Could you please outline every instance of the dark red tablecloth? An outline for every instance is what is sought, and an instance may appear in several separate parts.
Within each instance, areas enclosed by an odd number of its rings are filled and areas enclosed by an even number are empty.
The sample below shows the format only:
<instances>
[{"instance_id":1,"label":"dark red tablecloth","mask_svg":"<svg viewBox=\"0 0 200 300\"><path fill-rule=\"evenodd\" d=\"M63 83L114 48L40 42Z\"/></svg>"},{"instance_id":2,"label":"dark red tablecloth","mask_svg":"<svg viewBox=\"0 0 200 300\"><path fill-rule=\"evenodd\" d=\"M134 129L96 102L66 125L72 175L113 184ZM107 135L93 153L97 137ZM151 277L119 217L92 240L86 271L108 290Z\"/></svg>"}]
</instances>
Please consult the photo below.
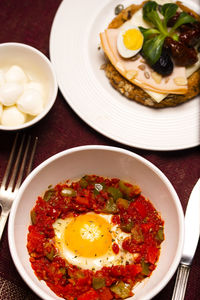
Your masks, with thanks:
<instances>
[{"instance_id":1,"label":"dark red tablecloth","mask_svg":"<svg viewBox=\"0 0 200 300\"><path fill-rule=\"evenodd\" d=\"M39 141L34 162L34 168L49 157L63 150L76 146L94 144L118 146L128 149L146 158L160 168L172 183L178 194L183 207L185 209L189 195L195 183L200 176L200 162L199 147L181 151L153 152L125 146L106 138L95 131L82 121L69 106L59 91L54 107L47 116L35 126L25 131L34 136L39 136ZM53 19L61 0L0 0L0 42L20 42L28 44L37 48L49 57L49 36ZM18 274L12 261L9 251L6 226L0 246L0 299L8 300L39 299L26 285ZM200 299L200 282L199 278L200 270L200 244L192 265L185 300L196 300ZM15 134L11 132L0 132L0 181L2 179L9 155L11 147ZM175 275L168 284L153 300L167 300L171 299L175 279Z\"/></svg>"}]
</instances>

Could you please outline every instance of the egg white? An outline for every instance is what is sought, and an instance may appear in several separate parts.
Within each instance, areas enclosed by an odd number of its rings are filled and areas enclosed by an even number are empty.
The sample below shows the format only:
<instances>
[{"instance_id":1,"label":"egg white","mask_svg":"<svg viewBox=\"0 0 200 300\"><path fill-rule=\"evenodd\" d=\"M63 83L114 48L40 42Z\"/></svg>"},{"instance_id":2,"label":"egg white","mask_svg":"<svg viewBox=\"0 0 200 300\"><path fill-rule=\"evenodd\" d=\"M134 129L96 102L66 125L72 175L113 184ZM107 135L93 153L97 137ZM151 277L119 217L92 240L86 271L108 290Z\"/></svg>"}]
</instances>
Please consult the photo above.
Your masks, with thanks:
<instances>
[{"instance_id":1,"label":"egg white","mask_svg":"<svg viewBox=\"0 0 200 300\"><path fill-rule=\"evenodd\" d=\"M115 254L112 249L112 243L111 244L106 254L101 256L95 257L82 257L78 255L72 251L66 246L64 237L65 229L73 219L72 217L64 219L57 219L53 226L55 234L55 245L60 256L66 259L70 263L84 269L98 270L105 266L109 267L113 265L124 265L128 262L129 263L133 263L134 259L134 255L122 249L122 243L124 239L131 235L120 230L118 225L113 224L111 220L113 215L107 214L97 214L106 220L110 224L111 228L110 232L112 237L112 242L114 243L118 244L119 248L119 253ZM94 214L93 212L88 214Z\"/></svg>"}]
</instances>

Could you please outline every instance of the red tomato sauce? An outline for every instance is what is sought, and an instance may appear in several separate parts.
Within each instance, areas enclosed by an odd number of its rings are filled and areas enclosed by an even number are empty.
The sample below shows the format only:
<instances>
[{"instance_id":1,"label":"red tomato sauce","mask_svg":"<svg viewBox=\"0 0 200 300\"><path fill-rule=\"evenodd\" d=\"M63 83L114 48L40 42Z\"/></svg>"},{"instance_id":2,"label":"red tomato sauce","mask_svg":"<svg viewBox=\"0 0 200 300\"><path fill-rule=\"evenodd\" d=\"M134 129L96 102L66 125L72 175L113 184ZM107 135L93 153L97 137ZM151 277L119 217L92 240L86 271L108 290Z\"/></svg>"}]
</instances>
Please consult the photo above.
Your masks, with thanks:
<instances>
[{"instance_id":1,"label":"red tomato sauce","mask_svg":"<svg viewBox=\"0 0 200 300\"><path fill-rule=\"evenodd\" d=\"M110 179L94 175L86 175L78 181L70 183L68 180L63 184L58 184L54 187L49 187L43 197L38 197L35 207L31 210L31 219L32 223L29 227L29 231L27 239L27 247L30 257L31 266L39 280L44 280L51 290L60 297L70 300L106 300L127 298L133 295L132 289L136 283L151 275L156 266L160 253L160 246L164 238L164 222L150 201L143 196L139 187L116 178ZM137 253L137 257L132 264L127 262L123 265L104 267L98 271L94 271L81 268L71 264L66 260L59 256L58 249L55 247L53 223L59 218L75 217L92 211L95 213L113 214L112 220L113 224L118 224L121 230L130 234L123 241L121 246L123 251L127 251L133 254ZM119 246L114 241L112 248L114 254L119 253Z\"/></svg>"}]
</instances>

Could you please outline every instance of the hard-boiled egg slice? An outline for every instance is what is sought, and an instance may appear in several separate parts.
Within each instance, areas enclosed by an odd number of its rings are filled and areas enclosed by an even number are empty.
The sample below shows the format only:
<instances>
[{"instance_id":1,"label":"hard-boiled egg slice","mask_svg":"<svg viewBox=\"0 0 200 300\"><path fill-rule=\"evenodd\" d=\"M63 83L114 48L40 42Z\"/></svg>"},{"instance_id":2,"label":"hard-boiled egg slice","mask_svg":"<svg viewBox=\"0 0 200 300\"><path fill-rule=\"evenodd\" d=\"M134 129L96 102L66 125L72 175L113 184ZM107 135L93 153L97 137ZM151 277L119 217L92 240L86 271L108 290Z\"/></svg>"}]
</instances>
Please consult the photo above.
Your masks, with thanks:
<instances>
[{"instance_id":1,"label":"hard-boiled egg slice","mask_svg":"<svg viewBox=\"0 0 200 300\"><path fill-rule=\"evenodd\" d=\"M138 27L133 25L134 24L130 23L126 22L122 27L119 33L117 41L117 48L120 55L125 58L129 58L134 56L135 55L141 50L143 43L144 38Z\"/></svg>"}]
</instances>

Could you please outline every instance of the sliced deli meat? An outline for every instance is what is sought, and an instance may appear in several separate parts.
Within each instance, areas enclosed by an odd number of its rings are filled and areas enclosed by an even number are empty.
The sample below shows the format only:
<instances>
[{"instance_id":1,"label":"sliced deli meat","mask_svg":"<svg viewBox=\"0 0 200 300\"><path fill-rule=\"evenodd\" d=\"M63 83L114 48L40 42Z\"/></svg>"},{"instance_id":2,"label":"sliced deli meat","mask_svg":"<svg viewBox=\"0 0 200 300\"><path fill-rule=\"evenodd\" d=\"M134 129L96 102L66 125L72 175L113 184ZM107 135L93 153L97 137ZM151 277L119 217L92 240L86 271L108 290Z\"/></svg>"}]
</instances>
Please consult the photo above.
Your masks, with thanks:
<instances>
[{"instance_id":1,"label":"sliced deli meat","mask_svg":"<svg viewBox=\"0 0 200 300\"><path fill-rule=\"evenodd\" d=\"M184 67L174 66L173 73L169 76L163 77L150 68L140 54L135 57L131 59L126 59L122 58L118 52L117 47L117 38L121 29L107 29L102 33L100 35L102 47L105 53L113 65L120 74L132 83L142 88L156 93L165 94L173 93L174 94L185 94L188 88L187 83L186 68Z\"/></svg>"}]
</instances>

